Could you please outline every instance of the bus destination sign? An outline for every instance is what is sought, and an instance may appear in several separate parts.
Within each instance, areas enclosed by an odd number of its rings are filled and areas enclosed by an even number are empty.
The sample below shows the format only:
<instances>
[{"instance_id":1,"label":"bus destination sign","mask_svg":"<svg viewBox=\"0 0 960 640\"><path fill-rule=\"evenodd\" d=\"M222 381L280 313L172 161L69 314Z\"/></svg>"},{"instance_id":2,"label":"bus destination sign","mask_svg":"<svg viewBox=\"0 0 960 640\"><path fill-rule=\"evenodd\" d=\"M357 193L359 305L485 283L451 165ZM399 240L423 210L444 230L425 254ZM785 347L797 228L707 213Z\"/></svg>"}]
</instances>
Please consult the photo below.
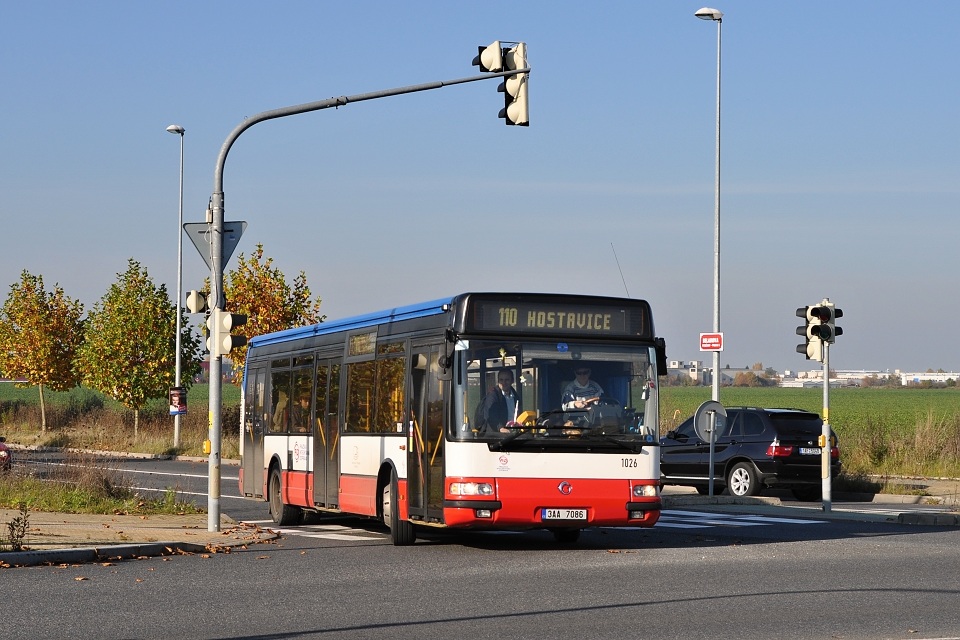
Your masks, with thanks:
<instances>
[{"instance_id":1,"label":"bus destination sign","mask_svg":"<svg viewBox=\"0 0 960 640\"><path fill-rule=\"evenodd\" d=\"M623 306L543 303L535 301L501 300L478 300L475 304L469 329L484 332L509 333L515 332L545 334L620 337L642 337L646 328L642 309Z\"/></svg>"}]
</instances>

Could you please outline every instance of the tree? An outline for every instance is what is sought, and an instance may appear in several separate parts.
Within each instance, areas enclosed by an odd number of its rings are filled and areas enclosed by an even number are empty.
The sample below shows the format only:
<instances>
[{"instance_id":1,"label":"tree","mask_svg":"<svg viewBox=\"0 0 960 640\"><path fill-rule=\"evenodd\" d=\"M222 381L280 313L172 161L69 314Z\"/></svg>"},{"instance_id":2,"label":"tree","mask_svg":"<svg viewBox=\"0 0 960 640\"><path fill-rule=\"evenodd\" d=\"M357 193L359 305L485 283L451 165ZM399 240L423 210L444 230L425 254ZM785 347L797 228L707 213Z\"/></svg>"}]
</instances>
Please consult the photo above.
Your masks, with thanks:
<instances>
[{"instance_id":1,"label":"tree","mask_svg":"<svg viewBox=\"0 0 960 640\"><path fill-rule=\"evenodd\" d=\"M311 300L311 292L307 284L305 273L301 270L291 286L287 284L285 276L279 269L274 267L272 258L264 259L263 244L258 244L254 252L247 258L241 253L238 258L238 269L226 273L224 279L224 292L226 299L226 309L232 313L245 314L248 319L244 329L245 334L250 337L300 326L319 323L326 318L320 314L320 299ZM231 356L235 383L241 385L247 346L231 351Z\"/></svg>"},{"instance_id":2,"label":"tree","mask_svg":"<svg viewBox=\"0 0 960 640\"><path fill-rule=\"evenodd\" d=\"M46 432L44 386L59 390L71 389L79 381L73 370L74 358L83 338L82 304L67 297L58 284L51 293L45 290L42 276L34 276L24 269L19 283L11 285L10 293L0 313L0 371L5 377L26 379L30 384L38 386L41 411L41 430Z\"/></svg>"},{"instance_id":3,"label":"tree","mask_svg":"<svg viewBox=\"0 0 960 640\"><path fill-rule=\"evenodd\" d=\"M118 275L118 279L88 315L86 338L78 353L77 364L84 383L115 399L134 411L134 435L138 434L139 412L149 399L165 397L175 378L176 330L176 313L182 312L169 298L165 285L155 286L146 269L131 258L126 272ZM187 385L199 371L199 338L183 323L181 335L181 355L183 379Z\"/></svg>"}]
</instances>

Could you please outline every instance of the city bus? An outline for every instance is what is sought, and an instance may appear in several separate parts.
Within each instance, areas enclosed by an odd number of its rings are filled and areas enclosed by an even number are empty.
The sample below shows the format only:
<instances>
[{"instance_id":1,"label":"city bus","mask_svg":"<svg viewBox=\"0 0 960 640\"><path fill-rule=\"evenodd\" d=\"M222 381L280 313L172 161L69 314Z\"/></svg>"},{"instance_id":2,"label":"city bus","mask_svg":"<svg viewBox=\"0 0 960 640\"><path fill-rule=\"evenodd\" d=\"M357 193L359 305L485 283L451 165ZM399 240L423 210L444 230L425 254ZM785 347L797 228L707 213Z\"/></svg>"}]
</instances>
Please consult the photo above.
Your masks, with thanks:
<instances>
[{"instance_id":1,"label":"city bus","mask_svg":"<svg viewBox=\"0 0 960 640\"><path fill-rule=\"evenodd\" d=\"M447 298L251 338L246 359L242 403L240 490L245 497L267 501L273 522L282 526L299 523L305 512L351 514L383 520L395 545L411 545L424 528L510 530L547 529L561 542L575 542L584 528L602 526L652 527L661 515L658 377L666 374L665 342L655 336L651 310L647 301L609 297L531 293L466 293ZM494 392L499 376L513 383L512 413L496 425L478 415L487 395ZM564 403L564 393L580 374L602 390L587 402Z\"/></svg>"}]
</instances>

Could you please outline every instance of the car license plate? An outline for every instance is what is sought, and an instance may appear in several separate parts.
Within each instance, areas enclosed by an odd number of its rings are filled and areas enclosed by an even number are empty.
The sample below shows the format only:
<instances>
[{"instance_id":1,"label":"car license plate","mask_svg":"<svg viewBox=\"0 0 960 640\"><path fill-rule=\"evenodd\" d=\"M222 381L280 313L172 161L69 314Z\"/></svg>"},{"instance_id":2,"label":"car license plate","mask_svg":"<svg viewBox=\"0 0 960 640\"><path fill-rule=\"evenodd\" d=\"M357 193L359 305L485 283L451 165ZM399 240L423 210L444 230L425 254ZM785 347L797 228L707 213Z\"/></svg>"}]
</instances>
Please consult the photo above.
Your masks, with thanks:
<instances>
[{"instance_id":1,"label":"car license plate","mask_svg":"<svg viewBox=\"0 0 960 640\"><path fill-rule=\"evenodd\" d=\"M586 509L549 508L544 508L541 512L542 520L587 520L587 515Z\"/></svg>"},{"instance_id":2,"label":"car license plate","mask_svg":"<svg viewBox=\"0 0 960 640\"><path fill-rule=\"evenodd\" d=\"M820 447L810 448L801 447L799 450L800 455L819 455L822 453L822 449Z\"/></svg>"}]
</instances>

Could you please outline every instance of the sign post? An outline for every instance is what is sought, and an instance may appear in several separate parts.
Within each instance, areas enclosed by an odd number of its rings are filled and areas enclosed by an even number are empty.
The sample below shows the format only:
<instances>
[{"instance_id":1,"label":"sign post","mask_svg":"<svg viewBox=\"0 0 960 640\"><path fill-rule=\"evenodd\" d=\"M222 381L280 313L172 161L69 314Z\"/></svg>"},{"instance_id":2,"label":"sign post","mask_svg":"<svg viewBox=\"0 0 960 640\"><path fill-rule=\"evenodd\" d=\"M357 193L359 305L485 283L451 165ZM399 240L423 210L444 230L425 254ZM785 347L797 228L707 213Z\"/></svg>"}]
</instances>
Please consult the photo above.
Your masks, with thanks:
<instances>
[{"instance_id":1,"label":"sign post","mask_svg":"<svg viewBox=\"0 0 960 640\"><path fill-rule=\"evenodd\" d=\"M719 436L717 415L726 418L725 408L718 402L710 400L701 404L695 413L694 424L695 430L700 438L709 443L709 468L708 495L712 497L714 493L714 460L715 444Z\"/></svg>"}]
</instances>

